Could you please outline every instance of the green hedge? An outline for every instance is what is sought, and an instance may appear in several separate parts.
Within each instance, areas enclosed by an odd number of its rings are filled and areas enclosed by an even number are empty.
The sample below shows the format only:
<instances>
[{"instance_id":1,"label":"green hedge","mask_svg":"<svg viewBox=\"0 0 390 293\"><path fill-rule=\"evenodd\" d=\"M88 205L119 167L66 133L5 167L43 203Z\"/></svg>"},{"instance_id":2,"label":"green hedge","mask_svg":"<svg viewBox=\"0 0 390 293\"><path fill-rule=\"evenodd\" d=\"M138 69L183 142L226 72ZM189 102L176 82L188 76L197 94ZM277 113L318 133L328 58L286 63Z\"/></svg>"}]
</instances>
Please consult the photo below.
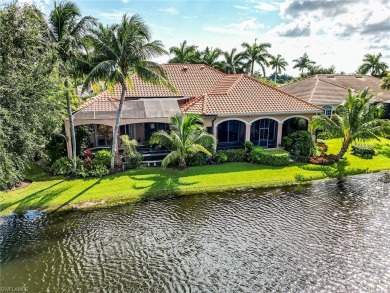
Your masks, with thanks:
<instances>
[{"instance_id":1,"label":"green hedge","mask_svg":"<svg viewBox=\"0 0 390 293\"><path fill-rule=\"evenodd\" d=\"M245 150L246 149L228 149L226 150L218 150L216 153L217 156L222 157L226 157L225 163L226 162L243 162L247 161L247 154Z\"/></svg>"},{"instance_id":2,"label":"green hedge","mask_svg":"<svg viewBox=\"0 0 390 293\"><path fill-rule=\"evenodd\" d=\"M375 155L375 148L369 145L358 144L354 144L353 146L352 144L352 154L353 154L359 157L370 159L374 157Z\"/></svg>"},{"instance_id":3,"label":"green hedge","mask_svg":"<svg viewBox=\"0 0 390 293\"><path fill-rule=\"evenodd\" d=\"M251 162L261 164L275 166L284 166L288 165L290 160L290 156L289 152L281 150L265 150L261 148L257 147L250 152L249 157L249 158Z\"/></svg>"}]
</instances>

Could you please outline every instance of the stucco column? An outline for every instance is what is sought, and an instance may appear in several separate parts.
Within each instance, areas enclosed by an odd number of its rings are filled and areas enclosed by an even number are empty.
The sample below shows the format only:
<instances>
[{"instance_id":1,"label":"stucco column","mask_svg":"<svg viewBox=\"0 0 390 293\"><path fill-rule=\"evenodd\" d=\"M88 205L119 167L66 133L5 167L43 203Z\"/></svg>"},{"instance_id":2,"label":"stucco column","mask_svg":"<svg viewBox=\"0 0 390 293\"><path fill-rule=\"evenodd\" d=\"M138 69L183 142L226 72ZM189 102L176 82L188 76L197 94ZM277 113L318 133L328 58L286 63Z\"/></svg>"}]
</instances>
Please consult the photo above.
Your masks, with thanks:
<instances>
[{"instance_id":1,"label":"stucco column","mask_svg":"<svg viewBox=\"0 0 390 293\"><path fill-rule=\"evenodd\" d=\"M246 123L245 139L245 142L250 141L250 136L251 128L252 124L250 123Z\"/></svg>"},{"instance_id":2,"label":"stucco column","mask_svg":"<svg viewBox=\"0 0 390 293\"><path fill-rule=\"evenodd\" d=\"M66 137L67 153L68 156L71 160L72 158L72 145L71 141L70 126L69 120L65 120L64 124Z\"/></svg>"},{"instance_id":3,"label":"stucco column","mask_svg":"<svg viewBox=\"0 0 390 293\"><path fill-rule=\"evenodd\" d=\"M278 122L277 138L277 148L281 145L282 141L283 124L283 123L284 122Z\"/></svg>"}]
</instances>

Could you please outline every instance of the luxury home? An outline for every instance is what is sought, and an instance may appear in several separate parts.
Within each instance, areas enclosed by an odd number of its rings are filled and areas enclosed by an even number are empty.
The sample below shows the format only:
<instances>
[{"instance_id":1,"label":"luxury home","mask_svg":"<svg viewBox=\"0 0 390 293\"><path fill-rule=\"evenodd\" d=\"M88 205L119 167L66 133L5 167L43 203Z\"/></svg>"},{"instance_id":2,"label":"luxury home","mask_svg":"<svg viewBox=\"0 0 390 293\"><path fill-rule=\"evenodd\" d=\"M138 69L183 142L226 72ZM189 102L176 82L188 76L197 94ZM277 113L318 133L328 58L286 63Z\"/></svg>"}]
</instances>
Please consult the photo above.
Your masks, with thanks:
<instances>
[{"instance_id":1,"label":"luxury home","mask_svg":"<svg viewBox=\"0 0 390 293\"><path fill-rule=\"evenodd\" d=\"M218 148L232 148L242 146L245 141L251 141L255 144L268 148L276 148L281 142L283 136L298 129L307 129L308 122L312 116L322 112L322 108L277 88L272 87L244 74L225 74L208 66L200 64L164 64L164 68L172 85L177 89L176 94L159 85L154 85L143 82L137 75L132 76L133 90L127 90L120 125L120 134L126 134L141 143L147 141L153 132L162 129L168 129L169 117L179 113L196 113L202 116L208 132L213 133L218 140ZM118 84L112 92L105 90L88 101L73 115L75 126L82 125L90 125L93 130L90 139L90 147L109 147L112 142L112 134L119 104L121 88ZM65 120L65 128L69 139L69 121ZM68 155L71 151L71 144L68 138Z\"/></svg>"}]
</instances>

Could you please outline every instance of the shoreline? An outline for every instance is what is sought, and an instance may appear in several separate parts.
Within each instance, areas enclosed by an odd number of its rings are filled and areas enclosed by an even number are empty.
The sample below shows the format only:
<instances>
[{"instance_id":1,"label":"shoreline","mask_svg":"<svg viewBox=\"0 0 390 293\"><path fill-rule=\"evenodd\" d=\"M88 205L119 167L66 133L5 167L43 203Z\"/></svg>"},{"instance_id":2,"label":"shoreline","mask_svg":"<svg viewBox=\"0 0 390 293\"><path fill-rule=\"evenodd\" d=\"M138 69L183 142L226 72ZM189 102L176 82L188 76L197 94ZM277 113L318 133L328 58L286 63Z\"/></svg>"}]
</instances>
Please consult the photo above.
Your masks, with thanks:
<instances>
[{"instance_id":1,"label":"shoreline","mask_svg":"<svg viewBox=\"0 0 390 293\"><path fill-rule=\"evenodd\" d=\"M348 153L344 159L335 164L326 166L295 162L283 167L260 165L249 163L229 163L191 167L181 171L172 169L163 169L155 167L146 167L138 169L129 170L100 178L73 179L69 180L61 176L51 176L36 165L32 166L26 179L33 182L24 188L0 192L0 216L9 215L13 213L20 214L28 210L39 210L51 214L63 211L98 209L115 206L133 204L146 201L177 197L202 193L209 194L237 190L279 188L312 184L318 181L349 176L359 174L390 171L390 140L382 138L380 142L374 141L368 142L376 147L378 154L372 159L363 159ZM340 140L331 140L327 141L330 150L329 153L335 153L340 145Z\"/></svg>"}]
</instances>

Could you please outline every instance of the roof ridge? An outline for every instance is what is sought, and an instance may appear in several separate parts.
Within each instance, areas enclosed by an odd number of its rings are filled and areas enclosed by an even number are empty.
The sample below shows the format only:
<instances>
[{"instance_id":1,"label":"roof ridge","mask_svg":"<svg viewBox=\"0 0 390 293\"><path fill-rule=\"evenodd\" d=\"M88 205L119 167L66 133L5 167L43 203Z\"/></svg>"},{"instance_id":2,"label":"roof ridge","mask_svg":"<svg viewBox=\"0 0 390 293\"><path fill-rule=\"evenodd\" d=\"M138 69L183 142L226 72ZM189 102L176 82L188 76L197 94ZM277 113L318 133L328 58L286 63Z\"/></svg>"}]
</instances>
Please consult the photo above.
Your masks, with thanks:
<instances>
[{"instance_id":1,"label":"roof ridge","mask_svg":"<svg viewBox=\"0 0 390 293\"><path fill-rule=\"evenodd\" d=\"M224 76L228 75L224 73L223 72L212 67L206 64L200 63L162 63L161 66L189 66L187 65L194 66L204 66L204 67L212 70Z\"/></svg>"},{"instance_id":2,"label":"roof ridge","mask_svg":"<svg viewBox=\"0 0 390 293\"><path fill-rule=\"evenodd\" d=\"M345 89L349 89L340 85L335 84L326 80L324 80L320 78L318 78L318 81L322 81L331 85L339 87Z\"/></svg>"},{"instance_id":3,"label":"roof ridge","mask_svg":"<svg viewBox=\"0 0 390 293\"><path fill-rule=\"evenodd\" d=\"M279 87L284 87L298 82L308 79L312 78L316 78L317 75L312 75L314 76L308 76L304 78L302 78L298 80L296 80L287 84L283 84Z\"/></svg>"},{"instance_id":4,"label":"roof ridge","mask_svg":"<svg viewBox=\"0 0 390 293\"><path fill-rule=\"evenodd\" d=\"M226 74L223 79L219 81L216 85L208 94L211 95L227 95L241 78L242 78L242 74Z\"/></svg>"},{"instance_id":5,"label":"roof ridge","mask_svg":"<svg viewBox=\"0 0 390 293\"><path fill-rule=\"evenodd\" d=\"M284 91L279 88L273 87L261 81L247 75L243 74L244 77L251 79L268 87L272 89L276 90L293 98L299 101L303 102L308 105L316 107L317 109L324 110L320 107L319 107L316 105L304 100L293 95Z\"/></svg>"},{"instance_id":6,"label":"roof ridge","mask_svg":"<svg viewBox=\"0 0 390 293\"><path fill-rule=\"evenodd\" d=\"M317 77L315 84L316 85L312 88L314 89L312 90L310 95L308 101L311 101L315 91L316 90L320 79L318 78Z\"/></svg>"}]
</instances>

